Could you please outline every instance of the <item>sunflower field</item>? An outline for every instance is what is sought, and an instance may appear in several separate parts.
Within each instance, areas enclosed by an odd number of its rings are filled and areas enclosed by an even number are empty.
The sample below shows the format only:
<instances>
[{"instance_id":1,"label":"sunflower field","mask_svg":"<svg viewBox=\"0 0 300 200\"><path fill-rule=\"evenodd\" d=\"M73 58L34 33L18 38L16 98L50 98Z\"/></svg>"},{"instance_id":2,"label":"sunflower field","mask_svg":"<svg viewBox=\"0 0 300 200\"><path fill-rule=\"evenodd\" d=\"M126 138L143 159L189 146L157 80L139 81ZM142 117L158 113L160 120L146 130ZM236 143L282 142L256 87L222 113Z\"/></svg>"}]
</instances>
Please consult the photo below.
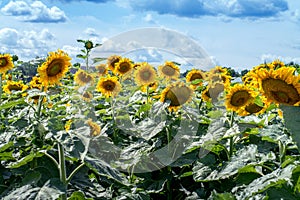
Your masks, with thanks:
<instances>
[{"instance_id":1,"label":"sunflower field","mask_svg":"<svg viewBox=\"0 0 300 200\"><path fill-rule=\"evenodd\" d=\"M77 57L84 60L84 67L77 63L73 63L71 57L64 51L49 52L47 58L38 58L27 62L19 61L18 57L5 53L0 55L0 198L6 200L24 199L45 200L49 199L74 200L109 199L122 200L128 199L149 200L153 199L180 200L208 199L213 200L246 200L278 199L295 200L300 199L300 107L300 68L298 64L292 63L286 64L278 60L267 63L259 64L238 77L234 76L229 68L218 66L205 71L199 65L181 74L180 63L167 60L157 66L144 62L136 62L124 56L116 55L91 61L90 52L99 45L87 40L77 40L85 46Z\"/></svg>"}]
</instances>

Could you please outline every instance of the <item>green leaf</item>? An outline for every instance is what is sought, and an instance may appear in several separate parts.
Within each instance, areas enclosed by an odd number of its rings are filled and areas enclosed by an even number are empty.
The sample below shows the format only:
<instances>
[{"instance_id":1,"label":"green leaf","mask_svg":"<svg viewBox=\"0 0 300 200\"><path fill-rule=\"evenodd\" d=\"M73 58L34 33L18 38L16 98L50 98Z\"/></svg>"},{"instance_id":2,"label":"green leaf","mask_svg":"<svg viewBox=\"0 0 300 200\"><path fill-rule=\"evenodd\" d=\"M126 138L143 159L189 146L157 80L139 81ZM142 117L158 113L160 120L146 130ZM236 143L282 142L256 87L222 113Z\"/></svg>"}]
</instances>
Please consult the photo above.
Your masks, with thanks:
<instances>
[{"instance_id":1,"label":"green leaf","mask_svg":"<svg viewBox=\"0 0 300 200\"><path fill-rule=\"evenodd\" d=\"M7 167L12 168L18 168L31 162L34 158L41 157L44 155L44 154L40 152L35 152L37 153L32 153L24 157L19 160L18 160L15 162L12 163Z\"/></svg>"},{"instance_id":2,"label":"green leaf","mask_svg":"<svg viewBox=\"0 0 300 200\"><path fill-rule=\"evenodd\" d=\"M296 106L294 106L280 105L280 110L281 108L283 112L284 122L286 126L289 130L293 139L298 147L299 150L300 148L300 125L299 127L300 119L300 114L299 116L300 111L300 107Z\"/></svg>"},{"instance_id":3,"label":"green leaf","mask_svg":"<svg viewBox=\"0 0 300 200\"><path fill-rule=\"evenodd\" d=\"M67 199L70 200L94 200L91 198L86 198L83 192L79 191L76 191L72 193L72 195Z\"/></svg>"},{"instance_id":4,"label":"green leaf","mask_svg":"<svg viewBox=\"0 0 300 200\"><path fill-rule=\"evenodd\" d=\"M4 109L8 109L16 106L20 104L26 104L26 101L25 103L24 98L19 99L14 101L11 101L4 103L0 106L0 110Z\"/></svg>"},{"instance_id":5,"label":"green leaf","mask_svg":"<svg viewBox=\"0 0 300 200\"><path fill-rule=\"evenodd\" d=\"M236 198L230 193L218 193L215 191L214 190L211 196L210 196L208 200L235 200Z\"/></svg>"},{"instance_id":6,"label":"green leaf","mask_svg":"<svg viewBox=\"0 0 300 200\"><path fill-rule=\"evenodd\" d=\"M35 184L40 180L41 176L40 172L36 171L34 171L30 170L30 171L26 173L26 174L22 180L22 184L25 185L30 185Z\"/></svg>"}]
</instances>

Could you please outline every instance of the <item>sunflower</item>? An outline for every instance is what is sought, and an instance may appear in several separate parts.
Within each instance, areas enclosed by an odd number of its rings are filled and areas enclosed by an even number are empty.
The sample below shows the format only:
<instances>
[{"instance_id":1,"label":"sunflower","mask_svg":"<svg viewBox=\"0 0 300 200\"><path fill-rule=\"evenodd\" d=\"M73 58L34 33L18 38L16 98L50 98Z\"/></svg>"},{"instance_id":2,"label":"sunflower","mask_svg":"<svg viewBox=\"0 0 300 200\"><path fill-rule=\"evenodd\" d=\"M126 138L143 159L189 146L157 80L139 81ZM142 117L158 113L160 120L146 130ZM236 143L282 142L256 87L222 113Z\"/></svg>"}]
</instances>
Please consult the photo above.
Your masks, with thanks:
<instances>
[{"instance_id":1,"label":"sunflower","mask_svg":"<svg viewBox=\"0 0 300 200\"><path fill-rule=\"evenodd\" d=\"M122 76L126 74L130 73L133 68L133 62L128 58L122 58L118 61L120 62L115 63L115 65L114 74L118 74Z\"/></svg>"},{"instance_id":2,"label":"sunflower","mask_svg":"<svg viewBox=\"0 0 300 200\"><path fill-rule=\"evenodd\" d=\"M91 120L93 119L88 119L85 123L89 126L90 130L90 136L98 136L101 132L101 127L96 123Z\"/></svg>"},{"instance_id":3,"label":"sunflower","mask_svg":"<svg viewBox=\"0 0 300 200\"><path fill-rule=\"evenodd\" d=\"M174 62L167 61L163 64L165 65L160 65L158 68L158 73L160 77L165 78L169 80L172 79L177 80L179 78L180 74L180 69L176 64L175 66Z\"/></svg>"},{"instance_id":4,"label":"sunflower","mask_svg":"<svg viewBox=\"0 0 300 200\"><path fill-rule=\"evenodd\" d=\"M17 82L8 80L4 86L3 87L3 91L7 94L11 94L13 90L14 91L22 91L22 92L28 89L28 86L26 85L24 85L23 81L19 81Z\"/></svg>"},{"instance_id":5,"label":"sunflower","mask_svg":"<svg viewBox=\"0 0 300 200\"><path fill-rule=\"evenodd\" d=\"M110 70L113 71L115 70L115 64L120 61L122 57L118 55L114 55L110 56L107 60L107 65Z\"/></svg>"},{"instance_id":6,"label":"sunflower","mask_svg":"<svg viewBox=\"0 0 300 200\"><path fill-rule=\"evenodd\" d=\"M108 76L110 77L104 77L100 78L100 79L97 85L96 90L102 93L107 98L111 96L114 97L120 92L122 88L120 83L119 82L117 77L112 77Z\"/></svg>"},{"instance_id":7,"label":"sunflower","mask_svg":"<svg viewBox=\"0 0 300 200\"><path fill-rule=\"evenodd\" d=\"M228 72L227 68L224 68L220 66L216 66L210 70L209 73L212 74L226 74L224 75L228 74Z\"/></svg>"},{"instance_id":8,"label":"sunflower","mask_svg":"<svg viewBox=\"0 0 300 200\"><path fill-rule=\"evenodd\" d=\"M41 80L42 84L46 86L49 85L53 85L59 83L60 79L64 77L68 70L68 68L71 64L70 60L72 59L66 53L61 50L56 51L58 52L50 52L49 55L46 60L37 70L40 75Z\"/></svg>"},{"instance_id":9,"label":"sunflower","mask_svg":"<svg viewBox=\"0 0 300 200\"><path fill-rule=\"evenodd\" d=\"M137 85L139 86L148 85L154 82L156 78L156 72L154 68L149 64L145 62L141 64L134 73L134 79Z\"/></svg>"},{"instance_id":10,"label":"sunflower","mask_svg":"<svg viewBox=\"0 0 300 200\"><path fill-rule=\"evenodd\" d=\"M70 129L72 124L72 120L71 119L66 122L64 127L66 132L68 132Z\"/></svg>"},{"instance_id":11,"label":"sunflower","mask_svg":"<svg viewBox=\"0 0 300 200\"><path fill-rule=\"evenodd\" d=\"M143 92L147 92L147 86L150 93L151 92L155 91L158 87L158 82L156 81L154 82L153 82L147 85L143 85L141 88L142 93Z\"/></svg>"},{"instance_id":12,"label":"sunflower","mask_svg":"<svg viewBox=\"0 0 300 200\"><path fill-rule=\"evenodd\" d=\"M35 88L41 90L42 88L42 83L40 79L40 77L35 76L33 77L32 78L30 82L29 81L29 86L31 89ZM45 90L45 87L44 88Z\"/></svg>"},{"instance_id":13,"label":"sunflower","mask_svg":"<svg viewBox=\"0 0 300 200\"><path fill-rule=\"evenodd\" d=\"M106 68L107 65L103 63L101 64L100 64L96 66L95 65L95 69L96 69L98 74L101 76L105 75L106 73L107 75L107 66Z\"/></svg>"},{"instance_id":14,"label":"sunflower","mask_svg":"<svg viewBox=\"0 0 300 200\"><path fill-rule=\"evenodd\" d=\"M238 115L243 116L247 116L253 114L258 115L264 113L268 107L269 104L265 104L262 106L257 104L253 102L251 103L250 103L244 107L238 110L237 113Z\"/></svg>"},{"instance_id":15,"label":"sunflower","mask_svg":"<svg viewBox=\"0 0 300 200\"><path fill-rule=\"evenodd\" d=\"M226 88L226 92L227 92L225 99L225 105L228 110L237 111L240 109L242 109L246 106L247 106L255 100L255 97L259 94L253 90L249 87L245 85L241 84L236 84L232 86Z\"/></svg>"},{"instance_id":16,"label":"sunflower","mask_svg":"<svg viewBox=\"0 0 300 200\"><path fill-rule=\"evenodd\" d=\"M14 67L13 60L11 56L12 55L6 54L0 54L0 74L4 74L5 73L9 70L10 70Z\"/></svg>"},{"instance_id":17,"label":"sunflower","mask_svg":"<svg viewBox=\"0 0 300 200\"><path fill-rule=\"evenodd\" d=\"M277 69L276 70L272 69L269 70L265 69L261 69L256 72L257 77L259 86L261 91L270 103L273 102L277 104L298 105L300 104L300 77L294 75L295 69L294 67L288 67L284 66Z\"/></svg>"},{"instance_id":18,"label":"sunflower","mask_svg":"<svg viewBox=\"0 0 300 200\"><path fill-rule=\"evenodd\" d=\"M218 74L217 72L217 74L213 73L208 73L207 77L206 78L207 81L211 83L209 84L214 84L216 82L221 82L226 86L230 85L232 77L229 75L227 75L223 73Z\"/></svg>"},{"instance_id":19,"label":"sunflower","mask_svg":"<svg viewBox=\"0 0 300 200\"><path fill-rule=\"evenodd\" d=\"M193 93L193 89L182 82L177 82L172 84L163 90L161 94L160 101L164 103L168 101L170 101L170 104L168 108L171 111L177 111L181 105L182 105L190 101L192 97Z\"/></svg>"},{"instance_id":20,"label":"sunflower","mask_svg":"<svg viewBox=\"0 0 300 200\"><path fill-rule=\"evenodd\" d=\"M75 73L74 78L75 83L76 83L81 86L83 86L87 84L91 84L91 86L94 82L94 77L92 75L81 69L80 69Z\"/></svg>"},{"instance_id":21,"label":"sunflower","mask_svg":"<svg viewBox=\"0 0 300 200\"><path fill-rule=\"evenodd\" d=\"M219 100L219 96L221 95L224 90L225 87L223 83L219 81L219 82L212 83L208 84L207 88L204 90L203 90L201 95L203 100L208 102L212 101L213 102L217 102Z\"/></svg>"},{"instance_id":22,"label":"sunflower","mask_svg":"<svg viewBox=\"0 0 300 200\"><path fill-rule=\"evenodd\" d=\"M91 92L85 91L82 95L82 99L87 102L90 102L93 97L93 94Z\"/></svg>"},{"instance_id":23,"label":"sunflower","mask_svg":"<svg viewBox=\"0 0 300 200\"><path fill-rule=\"evenodd\" d=\"M187 73L186 78L186 82L191 82L192 87L195 89L199 86L200 86L204 83L202 81L206 78L206 74L203 71L195 69L193 69ZM194 82L198 80L200 82L194 83Z\"/></svg>"}]
</instances>

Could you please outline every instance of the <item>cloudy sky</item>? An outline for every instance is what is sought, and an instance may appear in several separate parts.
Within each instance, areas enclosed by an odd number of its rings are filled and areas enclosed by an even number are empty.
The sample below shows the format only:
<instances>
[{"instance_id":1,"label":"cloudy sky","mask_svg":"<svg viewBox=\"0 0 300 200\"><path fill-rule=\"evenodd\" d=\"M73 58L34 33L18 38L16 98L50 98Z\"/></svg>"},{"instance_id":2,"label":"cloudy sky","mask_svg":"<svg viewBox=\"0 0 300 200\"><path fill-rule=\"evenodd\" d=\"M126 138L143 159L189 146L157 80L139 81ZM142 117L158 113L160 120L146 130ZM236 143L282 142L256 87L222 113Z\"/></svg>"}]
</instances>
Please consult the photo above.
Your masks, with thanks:
<instances>
[{"instance_id":1,"label":"cloudy sky","mask_svg":"<svg viewBox=\"0 0 300 200\"><path fill-rule=\"evenodd\" d=\"M83 45L75 40L80 39L89 39L96 43L104 43L109 40L132 30L154 27L173 31L191 39L190 43L176 42L181 38L176 34L162 35L173 42L166 45L167 50L182 49L178 52L189 52L193 53L198 50L191 46L191 41L195 41L217 65L227 66L239 70L257 65L266 61L270 61L278 58L285 62L295 61L300 64L300 1L296 0L47 0L43 1L21 0L0 0L0 53L9 53L18 55L21 60L33 59L37 56L46 56L47 52L62 49L68 52L75 60L75 55L79 53ZM135 33L135 37L141 37L145 40L153 40L153 33L144 31L143 35ZM144 51L142 56L147 56ZM129 37L125 39L134 39Z\"/></svg>"}]
</instances>

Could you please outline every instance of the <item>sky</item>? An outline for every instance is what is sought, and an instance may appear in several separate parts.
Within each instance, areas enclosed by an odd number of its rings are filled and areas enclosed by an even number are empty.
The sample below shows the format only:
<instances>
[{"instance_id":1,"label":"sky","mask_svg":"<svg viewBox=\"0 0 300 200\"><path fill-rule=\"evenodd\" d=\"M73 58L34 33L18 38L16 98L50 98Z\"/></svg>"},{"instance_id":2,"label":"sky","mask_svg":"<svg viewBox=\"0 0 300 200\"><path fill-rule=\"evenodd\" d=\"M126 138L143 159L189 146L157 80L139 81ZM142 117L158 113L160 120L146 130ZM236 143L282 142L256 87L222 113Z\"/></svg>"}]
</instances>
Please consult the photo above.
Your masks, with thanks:
<instances>
[{"instance_id":1,"label":"sky","mask_svg":"<svg viewBox=\"0 0 300 200\"><path fill-rule=\"evenodd\" d=\"M90 40L95 43L99 43L108 48L110 53L121 53L128 56L135 52L135 59L151 60L150 57L163 59L167 57L158 55L166 52L189 62L197 68L203 67L201 62L194 62L196 57L200 55L209 58L213 64L232 68L238 70L248 69L265 62L269 62L275 59L279 59L287 63L292 61L300 64L300 1L296 0L47 0L43 1L21 0L0 0L0 53L9 53L18 55L19 59L24 61L40 57L46 56L48 52L60 49L64 50L73 58L71 62L82 62L75 57L83 47L83 43L78 43L76 39ZM103 57L101 49L95 49L94 56ZM119 43L113 45L108 40ZM188 54L195 56L189 60Z\"/></svg>"}]
</instances>

